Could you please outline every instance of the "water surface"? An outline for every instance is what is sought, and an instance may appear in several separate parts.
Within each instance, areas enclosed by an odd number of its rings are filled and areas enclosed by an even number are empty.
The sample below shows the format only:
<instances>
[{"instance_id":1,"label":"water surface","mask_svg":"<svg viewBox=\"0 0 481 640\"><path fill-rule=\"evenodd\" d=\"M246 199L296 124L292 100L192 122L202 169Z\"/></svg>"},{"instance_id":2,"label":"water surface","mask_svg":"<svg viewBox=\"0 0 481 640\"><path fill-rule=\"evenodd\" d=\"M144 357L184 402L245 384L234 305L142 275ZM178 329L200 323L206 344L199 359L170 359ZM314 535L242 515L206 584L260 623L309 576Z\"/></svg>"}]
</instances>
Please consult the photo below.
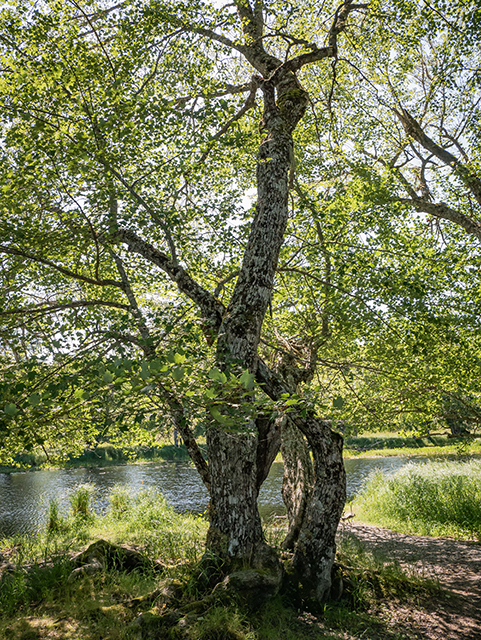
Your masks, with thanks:
<instances>
[{"instance_id":1,"label":"water surface","mask_svg":"<svg viewBox=\"0 0 481 640\"><path fill-rule=\"evenodd\" d=\"M0 537L22 534L33 533L45 524L49 501L54 498L59 499L63 512L68 513L69 497L82 483L94 485L93 506L98 513L107 509L109 491L115 485L120 483L135 493L145 488L154 488L162 492L178 512L203 513L207 507L208 495L194 467L190 463L168 462L149 463L87 468L56 469L0 474ZM352 499L370 472L377 468L387 473L393 472L409 462L426 460L426 458L385 457L385 458L346 459L348 501ZM259 498L259 509L262 517L285 514L281 493L283 467L282 462L275 462L261 490Z\"/></svg>"}]
</instances>

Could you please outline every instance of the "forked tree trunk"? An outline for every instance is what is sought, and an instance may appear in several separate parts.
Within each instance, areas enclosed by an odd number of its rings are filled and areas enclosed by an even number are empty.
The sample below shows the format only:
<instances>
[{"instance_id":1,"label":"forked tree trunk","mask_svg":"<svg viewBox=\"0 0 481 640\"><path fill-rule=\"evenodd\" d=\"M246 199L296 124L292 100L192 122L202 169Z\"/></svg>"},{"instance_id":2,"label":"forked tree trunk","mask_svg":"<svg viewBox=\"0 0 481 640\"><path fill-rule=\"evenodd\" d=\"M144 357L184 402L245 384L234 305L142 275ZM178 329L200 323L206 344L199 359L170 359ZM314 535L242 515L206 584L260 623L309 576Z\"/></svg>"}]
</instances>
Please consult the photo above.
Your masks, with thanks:
<instances>
[{"instance_id":1,"label":"forked tree trunk","mask_svg":"<svg viewBox=\"0 0 481 640\"><path fill-rule=\"evenodd\" d=\"M271 299L278 259L288 219L289 178L294 169L293 132L304 114L309 100L295 74L307 64L337 57L337 36L346 28L348 16L362 5L346 0L336 9L325 47L314 43L305 45L305 51L288 59L279 59L264 49L264 21L268 3L234 0L245 41L235 43L203 26L191 26L190 30L232 47L248 61L257 75L252 76L251 94L238 117L254 104L255 93L260 86L264 95L264 109L261 130L267 133L259 149L257 171L257 207L239 276L227 310L213 295L200 286L175 259L175 250L170 258L128 229L118 229L117 237L161 269L176 283L180 290L197 304L208 326L209 344L218 330L216 364L220 370L237 375L246 369L267 385L265 392L277 401L285 391L279 382L272 383L272 376L258 360L257 351L263 320ZM240 388L237 400L230 403L230 411L239 406L239 427L225 431L213 423L207 430L209 461L208 468L188 429L184 428L183 435L193 459L211 495L209 532L207 538L207 551L221 556L227 566L246 564L261 568L268 566L275 573L280 566L264 541L257 506L258 489L272 460L272 439L263 435L258 428L260 424L252 411L244 411L243 403L248 404ZM302 582L308 581L319 600L324 599L330 587L330 573L335 551L335 534L345 499L345 478L342 460L342 439L331 432L326 423L294 414L291 418L307 439L313 453L315 477L311 499L306 509L294 557ZM179 417L179 431L184 426Z\"/></svg>"},{"instance_id":2,"label":"forked tree trunk","mask_svg":"<svg viewBox=\"0 0 481 640\"><path fill-rule=\"evenodd\" d=\"M275 87L266 81L262 86L264 94L264 124L268 133L259 150L257 173L258 201L241 270L229 305L218 333L216 364L222 371L239 374L246 368L255 376L258 362L257 351L263 320L271 299L278 258L288 219L289 173L293 156L292 131L306 108L307 97L292 73L290 82L297 88L289 105L289 112L283 112L276 103ZM258 479L266 474L257 468L259 440L256 417L243 410L247 402L239 391L239 424L228 432L212 426L208 429L207 437L211 488L210 526L207 538L207 550L222 555L226 562L234 566L241 561L264 569L264 559L272 560L273 554L267 552L257 507Z\"/></svg>"},{"instance_id":3,"label":"forked tree trunk","mask_svg":"<svg viewBox=\"0 0 481 640\"><path fill-rule=\"evenodd\" d=\"M352 0L346 0L336 12L326 48L313 46L312 50L284 63L266 51L263 44L263 3L235 2L247 43L237 47L263 77L253 76L252 87L261 87L264 98L262 130L267 134L259 148L257 171L257 205L240 273L218 333L216 363L223 372L238 374L244 369L257 376L259 365L257 353L263 320L271 299L278 259L288 220L288 201L290 176L294 170L293 132L304 114L308 104L308 96L294 74L305 64L328 57L335 57L337 52L337 35L345 28L347 18L354 5ZM266 552L257 506L257 483L266 473L258 468L260 442L255 415L247 422L240 410L240 428L229 433L211 425L207 435L211 488L210 527L207 538L207 550L222 554L229 565L247 561L252 566L265 568L257 558L266 558L274 573L279 566L272 553ZM307 438L314 457L315 479L312 496L307 508L299 536L294 561L304 583L308 582L317 598L322 601L330 590L332 565L335 552L335 535L345 498L345 477L342 459L342 439L319 420L297 416L293 421Z\"/></svg>"},{"instance_id":4,"label":"forked tree trunk","mask_svg":"<svg viewBox=\"0 0 481 640\"><path fill-rule=\"evenodd\" d=\"M331 576L336 550L335 538L346 497L346 477L342 455L343 441L342 436L332 431L329 423L312 416L304 417L293 411L288 417L304 435L312 452L314 463L313 489L304 516L293 558L293 564L301 584L310 591L310 595L319 602L323 602L328 596L331 588ZM278 400L288 391L283 380L261 361L258 368L257 379L271 399Z\"/></svg>"}]
</instances>

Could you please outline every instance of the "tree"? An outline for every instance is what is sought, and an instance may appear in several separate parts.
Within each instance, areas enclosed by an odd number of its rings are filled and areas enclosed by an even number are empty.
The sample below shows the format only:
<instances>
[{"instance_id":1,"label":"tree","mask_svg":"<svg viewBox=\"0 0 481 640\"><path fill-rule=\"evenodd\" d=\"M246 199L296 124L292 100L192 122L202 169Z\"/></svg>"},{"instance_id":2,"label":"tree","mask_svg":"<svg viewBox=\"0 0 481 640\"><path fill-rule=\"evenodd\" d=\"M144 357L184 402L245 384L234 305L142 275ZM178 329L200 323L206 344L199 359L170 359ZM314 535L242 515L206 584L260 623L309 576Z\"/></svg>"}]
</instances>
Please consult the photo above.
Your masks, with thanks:
<instances>
[{"instance_id":1,"label":"tree","mask_svg":"<svg viewBox=\"0 0 481 640\"><path fill-rule=\"evenodd\" d=\"M93 390L96 371L98 389L132 380L132 390L142 385L167 407L211 496L207 552L222 557L229 572L246 563L272 574L273 590L277 590L281 574L278 559L265 542L257 507L257 495L278 447L277 421L266 420L263 406L268 398L282 410L292 391L281 376L260 360L258 349L263 320L271 302L277 265L289 215L288 198L295 170L294 134L310 100L298 77L306 67L337 58L339 37L366 6L348 1L319 15L309 1L297 6L241 0L221 9L204 3L127 3L111 6L73 0L64 6L48 2L33 8L23 2L2 12L3 85L2 196L2 247L4 274L4 336L12 359L5 382L4 429L9 442L49 442L46 420L57 412L66 420L83 406L98 403L102 392ZM293 565L316 598L322 601L329 592L335 549L334 538L346 495L341 438L299 400L289 403L289 421L305 435L314 457L314 484L298 536ZM189 318L192 302L201 317L210 357L210 422L206 431L209 456L208 466L186 419L186 404L178 394L185 376L193 375L197 335L192 327L183 334L184 349L161 350L173 327L163 307L176 300L173 312ZM38 358L53 349L58 364L57 379L36 392L51 360L42 365ZM239 205L240 196L255 182L257 202L246 214ZM217 280L217 290L229 295L226 305L209 288ZM81 366L71 364L73 352L85 350ZM260 136L252 126L261 114ZM118 359L105 364L114 351Z\"/></svg>"},{"instance_id":2,"label":"tree","mask_svg":"<svg viewBox=\"0 0 481 640\"><path fill-rule=\"evenodd\" d=\"M222 8L201 2L127 2L117 5L72 0L61 5L49 1L33 8L23 1L2 10L2 143L0 147L2 264L3 418L0 426L6 448L80 446L108 430L116 434L168 411L212 497L206 557L221 557L227 574L246 564L258 570L258 582L276 592L281 574L278 558L265 542L255 500L282 439L287 475L284 491L292 525L284 545L294 550L292 565L306 590L322 601L329 592L337 526L346 495L341 436L334 431L340 419L361 426L418 415L420 423L440 411L445 393L462 387L466 396L476 397L474 369L479 366L478 305L471 300L476 253L456 227L441 227L445 245L418 214L448 194L453 197L442 210L462 204L461 219L476 220L474 192L457 200L453 185L476 185L477 167L463 161L425 197L421 188L440 175L420 149L430 133L419 134L423 118L399 95L410 90L413 52L426 51L426 41L455 57L443 36L447 14L439 3L417 3L323 4L323 10L309 0L294 4L239 1ZM194 422L205 424L209 458L206 462L192 429ZM106 418L101 408L106 394L118 408ZM474 19L457 36L460 44L477 23ZM393 105L379 99L378 87L395 97ZM395 58L395 74L378 73ZM447 312L446 298L457 303ZM471 59L477 41L469 41Z\"/></svg>"}]
</instances>

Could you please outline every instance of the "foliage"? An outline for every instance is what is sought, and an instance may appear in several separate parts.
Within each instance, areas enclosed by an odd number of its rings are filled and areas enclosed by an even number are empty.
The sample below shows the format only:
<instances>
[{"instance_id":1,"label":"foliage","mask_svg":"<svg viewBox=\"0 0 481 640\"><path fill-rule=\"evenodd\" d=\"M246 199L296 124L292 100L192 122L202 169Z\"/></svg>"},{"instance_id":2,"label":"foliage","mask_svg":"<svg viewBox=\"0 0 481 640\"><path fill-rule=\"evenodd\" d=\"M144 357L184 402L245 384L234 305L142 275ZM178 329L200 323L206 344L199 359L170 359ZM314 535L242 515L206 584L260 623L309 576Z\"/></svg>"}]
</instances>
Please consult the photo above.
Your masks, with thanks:
<instances>
[{"instance_id":1,"label":"foliage","mask_svg":"<svg viewBox=\"0 0 481 640\"><path fill-rule=\"evenodd\" d=\"M46 528L48 533L53 535L58 534L68 529L68 525L65 520L61 513L60 507L60 503L58 499L53 499L49 501L49 507L47 517L47 523Z\"/></svg>"},{"instance_id":2,"label":"foliage","mask_svg":"<svg viewBox=\"0 0 481 640\"><path fill-rule=\"evenodd\" d=\"M365 488L356 500L356 507L360 512L360 517L397 530L425 535L455 535L470 538L475 537L479 538L481 534L481 465L478 460L469 462L428 462L423 464L407 465L392 475L386 476L380 471L374 473L368 481Z\"/></svg>"},{"instance_id":3,"label":"foliage","mask_svg":"<svg viewBox=\"0 0 481 640\"><path fill-rule=\"evenodd\" d=\"M254 183L252 153L258 140L256 107L217 137L242 104L242 94L221 91L234 78L245 82L246 66L239 62L223 64L224 47L178 25L194 23L200 10L205 24L217 24L222 10L196 2L188 6L130 4L98 15L95 3L45 4L40 8L22 2L3 8L5 79L2 85L2 232L3 298L1 339L4 345L1 396L4 459L18 450L45 446L52 458L73 449L78 452L104 438L148 442L171 418L164 391L174 392L190 422L204 426L203 407L227 429L234 418L219 411L234 391L208 375L213 363L191 305L151 264L123 248L111 233L114 226L127 224L161 249L181 255L191 275L225 301L231 294L254 208L244 202ZM476 95L477 13L467 5L422 7L408 2L372 4L362 24L353 23L344 51L331 70L325 65L302 70L302 80L313 96L311 109L296 131L296 180L292 192L292 213L278 268L271 317L265 319L262 354L274 366L287 351L298 367L307 367L313 352L317 370L303 396L326 417L366 428L408 420L412 426L443 420L445 393L478 401L479 331L478 260L470 237L461 228L402 201L402 175L388 162L400 152L406 159L405 179L417 189L423 162L420 146L409 142L395 112L405 106L445 140L463 130L461 144L474 168L477 154ZM293 39L321 35L310 3L304 0L290 11L271 5L272 50L286 41L274 31L286 22ZM434 197L476 215L477 204L433 160L423 175ZM83 29L90 11L96 18L94 31ZM146 358L144 350L155 344L156 355ZM228 11L223 17L231 25L236 17ZM361 46L349 46L353 36Z\"/></svg>"}]
</instances>

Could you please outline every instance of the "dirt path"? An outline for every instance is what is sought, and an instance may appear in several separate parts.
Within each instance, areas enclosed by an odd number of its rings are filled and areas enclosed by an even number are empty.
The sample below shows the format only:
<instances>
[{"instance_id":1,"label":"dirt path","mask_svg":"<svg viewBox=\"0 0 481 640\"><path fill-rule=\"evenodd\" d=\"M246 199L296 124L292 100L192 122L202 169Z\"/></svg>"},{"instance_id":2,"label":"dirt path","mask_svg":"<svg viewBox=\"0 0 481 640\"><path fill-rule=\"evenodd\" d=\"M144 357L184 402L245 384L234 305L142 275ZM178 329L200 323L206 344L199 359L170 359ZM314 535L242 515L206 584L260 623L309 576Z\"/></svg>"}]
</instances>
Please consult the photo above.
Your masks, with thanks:
<instances>
[{"instance_id":1,"label":"dirt path","mask_svg":"<svg viewBox=\"0 0 481 640\"><path fill-rule=\"evenodd\" d=\"M481 544L472 542L463 542L445 538L436 538L406 535L367 525L351 522L342 525L340 535L351 534L361 541L366 549L389 559L397 560L403 568L415 571L424 577L437 579L442 587L452 594L452 598L440 601L435 598L421 609L394 607L385 614L393 617L393 624L400 630L405 630L407 638L425 638L429 640L481 640Z\"/></svg>"}]
</instances>

